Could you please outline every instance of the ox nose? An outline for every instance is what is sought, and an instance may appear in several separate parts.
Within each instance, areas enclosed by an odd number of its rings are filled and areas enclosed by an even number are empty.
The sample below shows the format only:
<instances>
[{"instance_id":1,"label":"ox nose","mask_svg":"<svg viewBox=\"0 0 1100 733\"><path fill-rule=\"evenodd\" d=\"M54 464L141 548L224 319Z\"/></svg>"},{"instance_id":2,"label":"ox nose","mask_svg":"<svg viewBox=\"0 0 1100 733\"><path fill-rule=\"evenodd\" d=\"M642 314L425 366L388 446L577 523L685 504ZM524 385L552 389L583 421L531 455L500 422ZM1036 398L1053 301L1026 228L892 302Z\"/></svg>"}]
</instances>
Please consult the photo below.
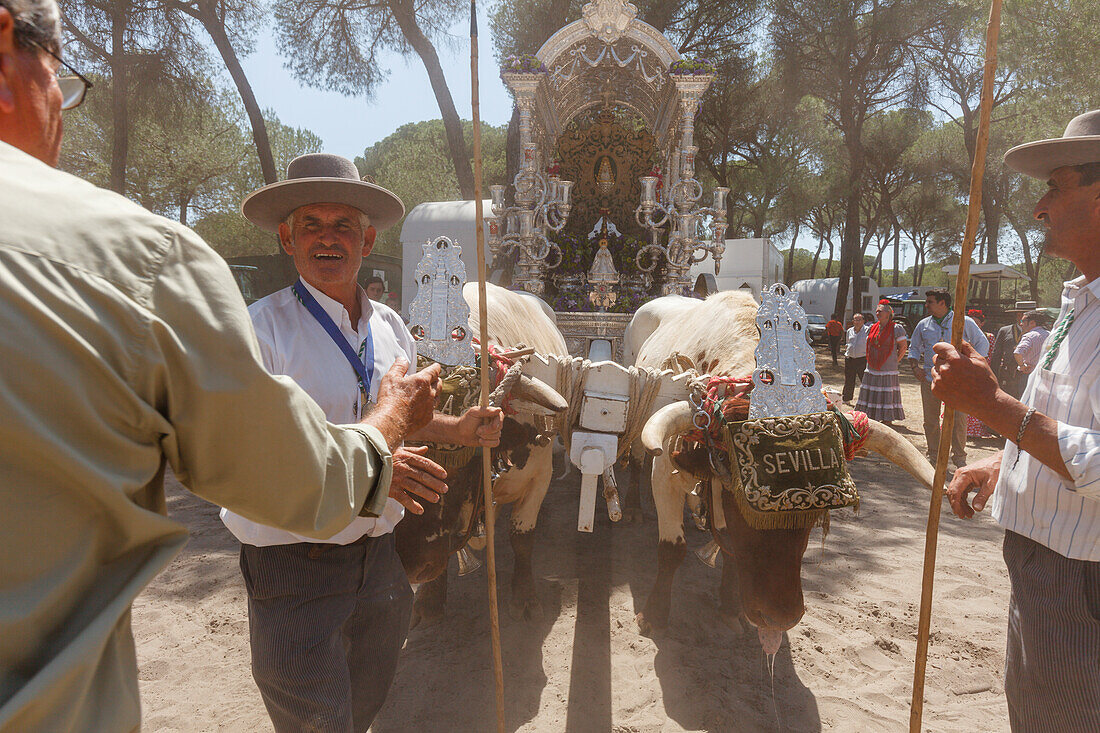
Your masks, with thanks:
<instances>
[{"instance_id":1,"label":"ox nose","mask_svg":"<svg viewBox=\"0 0 1100 733\"><path fill-rule=\"evenodd\" d=\"M801 603L796 608L792 608L787 612L777 611L773 609L771 614L765 612L761 609L756 609L755 616L761 621L756 625L784 631L791 629L799 622L804 614L804 607Z\"/></svg>"}]
</instances>

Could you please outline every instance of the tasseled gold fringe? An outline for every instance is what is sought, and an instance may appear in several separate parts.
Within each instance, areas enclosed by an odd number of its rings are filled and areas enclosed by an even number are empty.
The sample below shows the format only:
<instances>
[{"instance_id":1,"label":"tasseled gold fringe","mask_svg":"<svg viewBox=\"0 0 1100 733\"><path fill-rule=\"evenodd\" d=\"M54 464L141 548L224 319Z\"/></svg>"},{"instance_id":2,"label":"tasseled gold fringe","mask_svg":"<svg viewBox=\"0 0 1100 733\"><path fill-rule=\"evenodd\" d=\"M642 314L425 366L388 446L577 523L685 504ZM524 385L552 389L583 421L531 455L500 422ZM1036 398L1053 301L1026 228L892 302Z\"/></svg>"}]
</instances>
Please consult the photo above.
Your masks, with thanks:
<instances>
[{"instance_id":1,"label":"tasseled gold fringe","mask_svg":"<svg viewBox=\"0 0 1100 733\"><path fill-rule=\"evenodd\" d=\"M737 485L731 487L738 507L747 524L751 527L758 530L811 528L820 523L823 529L823 537L828 534L830 510L822 509L800 511L762 512L754 508L747 500L741 487ZM858 501L852 508L858 513Z\"/></svg>"},{"instance_id":2,"label":"tasseled gold fringe","mask_svg":"<svg viewBox=\"0 0 1100 733\"><path fill-rule=\"evenodd\" d=\"M448 471L466 466L475 458L479 448L462 446L452 449L442 450L433 445L429 445L426 457L441 466Z\"/></svg>"}]
</instances>

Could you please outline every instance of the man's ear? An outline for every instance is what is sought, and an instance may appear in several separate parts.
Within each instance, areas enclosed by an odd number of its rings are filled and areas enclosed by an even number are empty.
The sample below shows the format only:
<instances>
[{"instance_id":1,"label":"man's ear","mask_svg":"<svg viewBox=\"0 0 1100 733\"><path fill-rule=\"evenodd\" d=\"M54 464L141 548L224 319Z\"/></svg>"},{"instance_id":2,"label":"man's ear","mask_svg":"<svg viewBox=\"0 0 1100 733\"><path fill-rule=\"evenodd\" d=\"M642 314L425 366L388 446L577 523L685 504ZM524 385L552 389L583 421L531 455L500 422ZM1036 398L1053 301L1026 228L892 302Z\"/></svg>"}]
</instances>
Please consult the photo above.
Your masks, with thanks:
<instances>
[{"instance_id":1,"label":"man's ear","mask_svg":"<svg viewBox=\"0 0 1100 733\"><path fill-rule=\"evenodd\" d=\"M377 229L372 225L368 225L364 231L363 235L364 237L364 243L363 256L368 256L372 250L377 236Z\"/></svg>"},{"instance_id":2,"label":"man's ear","mask_svg":"<svg viewBox=\"0 0 1100 733\"><path fill-rule=\"evenodd\" d=\"M15 109L14 96L12 81L16 73L14 55L17 50L14 37L14 19L6 8L0 7L0 114L12 114Z\"/></svg>"},{"instance_id":3,"label":"man's ear","mask_svg":"<svg viewBox=\"0 0 1100 733\"><path fill-rule=\"evenodd\" d=\"M285 222L279 224L278 233L281 245L284 251L289 255L293 256L294 250L290 229Z\"/></svg>"}]
</instances>

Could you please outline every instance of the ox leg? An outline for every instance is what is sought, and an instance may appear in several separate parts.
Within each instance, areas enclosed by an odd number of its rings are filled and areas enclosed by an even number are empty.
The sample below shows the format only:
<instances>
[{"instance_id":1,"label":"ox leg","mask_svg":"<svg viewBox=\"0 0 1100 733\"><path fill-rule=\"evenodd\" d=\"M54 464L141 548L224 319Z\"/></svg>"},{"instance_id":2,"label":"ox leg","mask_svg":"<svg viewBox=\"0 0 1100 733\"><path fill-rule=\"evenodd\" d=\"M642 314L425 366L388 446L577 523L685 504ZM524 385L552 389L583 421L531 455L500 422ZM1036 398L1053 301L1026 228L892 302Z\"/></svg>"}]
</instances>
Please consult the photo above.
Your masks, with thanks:
<instances>
[{"instance_id":1,"label":"ox leg","mask_svg":"<svg viewBox=\"0 0 1100 733\"><path fill-rule=\"evenodd\" d=\"M410 628L414 628L420 625L427 627L437 624L443 619L447 588L447 573L445 569L438 577L430 581L420 584L415 594Z\"/></svg>"},{"instance_id":2,"label":"ox leg","mask_svg":"<svg viewBox=\"0 0 1100 733\"><path fill-rule=\"evenodd\" d=\"M534 535L533 529L522 533L513 527L510 538L514 556L514 565L509 606L510 615L516 620L524 619L534 621L540 620L542 611L535 587L531 560Z\"/></svg>"},{"instance_id":3,"label":"ox leg","mask_svg":"<svg viewBox=\"0 0 1100 733\"><path fill-rule=\"evenodd\" d=\"M636 618L641 633L648 635L657 630L667 627L670 613L672 585L675 573L685 557L686 551L683 527L683 508L688 487L682 474L672 474L672 466L666 452L653 460L653 494L658 516L659 538L657 553L658 565L657 576L642 612Z\"/></svg>"},{"instance_id":4,"label":"ox leg","mask_svg":"<svg viewBox=\"0 0 1100 733\"><path fill-rule=\"evenodd\" d=\"M641 504L641 497L645 480L647 474L646 469L652 460L649 456L640 458L631 455L628 459L631 472L632 480L623 482L622 503L622 522L627 523L641 523L645 520Z\"/></svg>"},{"instance_id":5,"label":"ox leg","mask_svg":"<svg viewBox=\"0 0 1100 733\"><path fill-rule=\"evenodd\" d=\"M534 532L540 508L548 489L552 460L552 452L547 448L532 452L528 467L533 469L512 510L510 540L514 555L514 562L509 609L511 616L516 619L539 620L542 615L542 607L537 594L533 576L532 561Z\"/></svg>"},{"instance_id":6,"label":"ox leg","mask_svg":"<svg viewBox=\"0 0 1100 733\"><path fill-rule=\"evenodd\" d=\"M721 622L736 632L746 633L752 628L744 613L740 597L739 582L735 561L730 555L722 554L722 572L719 590L719 614Z\"/></svg>"}]
</instances>

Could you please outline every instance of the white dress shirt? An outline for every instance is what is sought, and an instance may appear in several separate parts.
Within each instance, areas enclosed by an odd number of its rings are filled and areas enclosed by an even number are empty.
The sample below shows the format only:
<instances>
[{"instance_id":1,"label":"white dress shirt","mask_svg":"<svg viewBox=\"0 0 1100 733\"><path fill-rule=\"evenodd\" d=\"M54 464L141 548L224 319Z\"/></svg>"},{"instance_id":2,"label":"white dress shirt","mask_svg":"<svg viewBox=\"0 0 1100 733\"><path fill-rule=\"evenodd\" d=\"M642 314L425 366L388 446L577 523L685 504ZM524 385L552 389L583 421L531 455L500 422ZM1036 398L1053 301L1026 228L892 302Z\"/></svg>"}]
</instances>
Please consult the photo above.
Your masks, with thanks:
<instances>
[{"instance_id":1,"label":"white dress shirt","mask_svg":"<svg viewBox=\"0 0 1100 733\"><path fill-rule=\"evenodd\" d=\"M950 342L954 311L948 311L941 323L937 323L933 317L929 316L920 321L914 328L906 357L921 362L927 380L931 382L933 359L935 355L932 347L939 342ZM983 357L988 356L990 343L987 338L975 321L964 315L963 340L969 343Z\"/></svg>"},{"instance_id":2,"label":"white dress shirt","mask_svg":"<svg viewBox=\"0 0 1100 733\"><path fill-rule=\"evenodd\" d=\"M1051 333L1047 329L1037 327L1022 335L1013 353L1023 356L1024 366L1032 370L1038 363L1040 358L1044 352L1044 343Z\"/></svg>"},{"instance_id":3,"label":"white dress shirt","mask_svg":"<svg viewBox=\"0 0 1100 733\"><path fill-rule=\"evenodd\" d=\"M866 342L870 327L866 323L862 328L857 331L854 327L847 329L846 338L846 347L845 356L849 358L861 358L866 356Z\"/></svg>"},{"instance_id":4,"label":"white dress shirt","mask_svg":"<svg viewBox=\"0 0 1100 733\"><path fill-rule=\"evenodd\" d=\"M253 303L249 308L265 367L273 374L289 376L319 405L331 423L354 424L360 420L360 392L356 373L338 346L290 289L286 288ZM362 314L357 328L352 327L348 313L340 303L305 282L306 288L330 317L356 353L369 333L373 336L374 361L370 392L372 402L376 399L380 380L398 357L406 358L414 370L416 363L415 343L399 315L385 305L369 300L361 287L359 292ZM263 546L308 542L348 545L366 535L379 536L391 532L404 515L404 508L394 499L389 497L381 517L357 517L344 529L326 540L313 539L251 521L226 509L220 515L227 528L244 544Z\"/></svg>"},{"instance_id":5,"label":"white dress shirt","mask_svg":"<svg viewBox=\"0 0 1100 733\"><path fill-rule=\"evenodd\" d=\"M1100 279L1087 284L1082 277L1065 284L1059 318L1061 323L1070 308L1074 308L1074 320L1049 369L1038 367L1031 373L1022 397L1023 402L1057 421L1057 433L1061 455L1073 480L1068 482L1026 452L1021 453L1011 441L1006 442L1000 475L991 503L992 516L1007 529L1025 536L1071 559L1100 561Z\"/></svg>"}]
</instances>

